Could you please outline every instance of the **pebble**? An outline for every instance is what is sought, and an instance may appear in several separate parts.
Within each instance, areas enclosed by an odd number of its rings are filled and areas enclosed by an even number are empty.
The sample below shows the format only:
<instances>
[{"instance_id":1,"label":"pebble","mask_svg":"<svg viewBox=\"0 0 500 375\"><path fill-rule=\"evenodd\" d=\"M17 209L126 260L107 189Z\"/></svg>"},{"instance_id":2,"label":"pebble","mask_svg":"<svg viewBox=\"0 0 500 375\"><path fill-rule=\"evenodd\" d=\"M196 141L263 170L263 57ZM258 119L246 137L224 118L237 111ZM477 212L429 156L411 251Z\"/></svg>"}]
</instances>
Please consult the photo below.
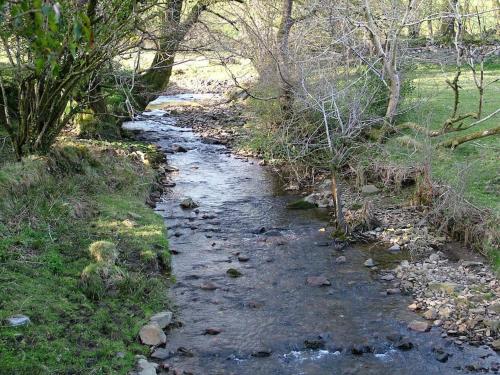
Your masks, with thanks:
<instances>
[{"instance_id":1,"label":"pebble","mask_svg":"<svg viewBox=\"0 0 500 375\"><path fill-rule=\"evenodd\" d=\"M237 259L239 260L237 261L243 262L247 262L251 259L248 256L244 255L239 255Z\"/></svg>"},{"instance_id":2,"label":"pebble","mask_svg":"<svg viewBox=\"0 0 500 375\"><path fill-rule=\"evenodd\" d=\"M375 266L376 264L372 258L367 259L364 263L364 267L365 266L370 268Z\"/></svg>"},{"instance_id":3,"label":"pebble","mask_svg":"<svg viewBox=\"0 0 500 375\"><path fill-rule=\"evenodd\" d=\"M335 263L340 264L346 263L346 257L344 256L340 256L335 259Z\"/></svg>"},{"instance_id":4,"label":"pebble","mask_svg":"<svg viewBox=\"0 0 500 375\"><path fill-rule=\"evenodd\" d=\"M208 281L201 284L200 288L204 290L215 290L219 287L212 282Z\"/></svg>"},{"instance_id":5,"label":"pebble","mask_svg":"<svg viewBox=\"0 0 500 375\"><path fill-rule=\"evenodd\" d=\"M322 276L311 276L307 278L306 283L311 286L329 286L332 284L331 283L326 277Z\"/></svg>"},{"instance_id":6,"label":"pebble","mask_svg":"<svg viewBox=\"0 0 500 375\"><path fill-rule=\"evenodd\" d=\"M419 321L412 321L408 326L409 329L418 332L427 332L429 331L431 327L427 322Z\"/></svg>"},{"instance_id":7,"label":"pebble","mask_svg":"<svg viewBox=\"0 0 500 375\"><path fill-rule=\"evenodd\" d=\"M426 259L411 263L404 267L402 263L394 270L404 290L412 294L416 301L408 307L413 310L422 309L424 318L432 325L442 327L445 332L444 336L457 336L452 341L458 340L461 344L468 342L475 346L485 344L494 349L494 342L498 339L498 323L490 323L499 321L499 309L496 305L500 299L500 284L490 269L480 262L472 261L450 262L441 252L434 252Z\"/></svg>"},{"instance_id":8,"label":"pebble","mask_svg":"<svg viewBox=\"0 0 500 375\"><path fill-rule=\"evenodd\" d=\"M389 248L388 247L388 251L393 252L398 252L402 249L401 248L399 244L395 244Z\"/></svg>"},{"instance_id":9,"label":"pebble","mask_svg":"<svg viewBox=\"0 0 500 375\"><path fill-rule=\"evenodd\" d=\"M433 309L430 309L425 312L424 311L423 317L428 320L436 320L436 319L438 315L437 311Z\"/></svg>"},{"instance_id":10,"label":"pebble","mask_svg":"<svg viewBox=\"0 0 500 375\"><path fill-rule=\"evenodd\" d=\"M381 277L380 279L384 281L391 281L395 279L395 276L392 274L386 274L382 276Z\"/></svg>"}]
</instances>

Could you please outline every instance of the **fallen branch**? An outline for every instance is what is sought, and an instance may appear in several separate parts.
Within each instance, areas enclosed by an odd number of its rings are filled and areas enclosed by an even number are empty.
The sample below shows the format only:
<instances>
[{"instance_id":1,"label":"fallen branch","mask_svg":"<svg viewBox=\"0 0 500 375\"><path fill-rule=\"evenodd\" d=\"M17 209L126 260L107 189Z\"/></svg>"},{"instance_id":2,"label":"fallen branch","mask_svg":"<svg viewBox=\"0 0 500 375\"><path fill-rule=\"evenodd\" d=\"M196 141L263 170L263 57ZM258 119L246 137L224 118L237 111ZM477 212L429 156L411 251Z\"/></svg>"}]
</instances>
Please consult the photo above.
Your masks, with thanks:
<instances>
[{"instance_id":1,"label":"fallen branch","mask_svg":"<svg viewBox=\"0 0 500 375\"><path fill-rule=\"evenodd\" d=\"M459 137L454 138L446 141L439 144L440 147L445 147L453 149L464 143L474 140L486 137L495 135L500 134L500 125L498 127L481 131L476 132Z\"/></svg>"}]
</instances>

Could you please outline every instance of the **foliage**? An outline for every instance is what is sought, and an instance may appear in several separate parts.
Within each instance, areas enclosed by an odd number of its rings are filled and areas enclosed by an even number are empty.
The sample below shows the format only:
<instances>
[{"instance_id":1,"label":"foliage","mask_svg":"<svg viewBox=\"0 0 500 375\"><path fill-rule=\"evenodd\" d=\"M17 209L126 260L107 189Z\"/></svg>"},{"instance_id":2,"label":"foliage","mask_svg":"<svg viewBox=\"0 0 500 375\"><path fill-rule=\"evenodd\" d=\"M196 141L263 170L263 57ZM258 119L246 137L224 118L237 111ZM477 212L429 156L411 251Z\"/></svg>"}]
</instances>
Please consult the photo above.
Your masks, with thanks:
<instances>
[{"instance_id":1,"label":"foliage","mask_svg":"<svg viewBox=\"0 0 500 375\"><path fill-rule=\"evenodd\" d=\"M46 153L61 131L86 105L80 92L93 89L88 79L116 56L129 48L127 37L131 35L136 17L135 8L136 2L132 0L122 1L115 0L99 3L91 0L88 4L69 0L52 3L36 0L23 0L21 1L6 1L2 9L3 22L0 27L1 46L0 53L7 57L7 67L0 72L0 96L2 108L0 119L0 124L8 132L18 159L26 153Z\"/></svg>"}]
</instances>

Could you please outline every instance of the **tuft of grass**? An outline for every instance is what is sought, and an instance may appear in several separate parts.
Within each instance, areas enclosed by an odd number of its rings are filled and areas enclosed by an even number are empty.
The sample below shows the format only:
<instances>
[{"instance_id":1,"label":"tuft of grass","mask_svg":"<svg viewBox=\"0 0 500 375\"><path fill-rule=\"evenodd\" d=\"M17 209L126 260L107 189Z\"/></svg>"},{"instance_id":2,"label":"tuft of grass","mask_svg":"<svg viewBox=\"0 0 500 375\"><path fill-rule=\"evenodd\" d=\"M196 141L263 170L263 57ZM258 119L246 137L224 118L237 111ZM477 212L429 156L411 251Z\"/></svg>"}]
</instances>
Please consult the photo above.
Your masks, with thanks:
<instances>
[{"instance_id":1,"label":"tuft of grass","mask_svg":"<svg viewBox=\"0 0 500 375\"><path fill-rule=\"evenodd\" d=\"M65 140L59 143L48 157L31 157L19 162L6 162L0 168L0 291L0 374L125 374L133 367L135 354L146 354L147 349L138 343L137 333L150 315L165 308L168 303L166 296L169 275L153 269L142 261L141 252L150 251L162 258L168 270L170 259L163 219L144 204L155 178L155 171L137 155L137 151L151 151L146 145ZM101 290L98 282L94 293L89 293L82 285L82 274L102 274L90 271L98 265L89 253L89 246L96 241L110 241L118 250L116 265L111 266L120 276L120 281ZM8 327L3 321L14 314L24 314L30 317L31 324L21 327Z\"/></svg>"}]
</instances>

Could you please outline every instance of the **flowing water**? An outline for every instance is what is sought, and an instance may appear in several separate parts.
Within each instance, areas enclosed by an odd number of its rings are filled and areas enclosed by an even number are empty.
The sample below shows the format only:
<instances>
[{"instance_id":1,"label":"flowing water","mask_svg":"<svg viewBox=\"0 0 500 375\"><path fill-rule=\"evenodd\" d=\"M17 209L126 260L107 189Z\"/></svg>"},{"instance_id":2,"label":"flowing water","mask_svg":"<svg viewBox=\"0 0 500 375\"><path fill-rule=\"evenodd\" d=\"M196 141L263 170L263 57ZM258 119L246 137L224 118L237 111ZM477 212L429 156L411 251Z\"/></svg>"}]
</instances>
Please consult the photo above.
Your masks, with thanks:
<instances>
[{"instance_id":1,"label":"flowing water","mask_svg":"<svg viewBox=\"0 0 500 375\"><path fill-rule=\"evenodd\" d=\"M494 352L486 348L458 347L442 339L438 327L427 333L410 332L407 328L408 322L419 318L405 307L412 302L410 297L385 294L387 287L363 263L369 256L357 246L338 251L330 236L326 211L319 209L299 211L286 209L286 204L296 198L282 193L279 182L271 172L253 161L232 156L224 146L204 143L189 129L178 128L168 113L157 108L145 114L142 120L124 124L126 129L140 131L139 137L153 142L167 150L178 144L189 150L168 155L169 164L180 169L171 176L176 184L157 206L157 210L165 219L169 232L170 247L178 254L173 255L173 273L176 279L170 296L177 308L176 317L182 324L168 332L166 349L172 352L166 363L194 374L250 374L254 375L289 374L455 374L466 372L465 366L477 362L487 369L498 358ZM411 350L397 350L387 336L396 334L406 337L414 345ZM305 283L309 276L324 276L331 282L331 286L312 286ZM178 204L186 197L190 197L200 204L198 210L184 210ZM451 355L445 363L439 362L432 351L438 346ZM187 96L159 98L158 104L165 105L177 101L186 101ZM242 277L231 278L225 272L231 268L239 270ZM347 259L346 264L336 264L335 258L343 254ZM221 332L216 335L205 334L209 327ZM248 261L238 261L238 254L248 257ZM369 353L354 355L352 348Z\"/></svg>"}]
</instances>

